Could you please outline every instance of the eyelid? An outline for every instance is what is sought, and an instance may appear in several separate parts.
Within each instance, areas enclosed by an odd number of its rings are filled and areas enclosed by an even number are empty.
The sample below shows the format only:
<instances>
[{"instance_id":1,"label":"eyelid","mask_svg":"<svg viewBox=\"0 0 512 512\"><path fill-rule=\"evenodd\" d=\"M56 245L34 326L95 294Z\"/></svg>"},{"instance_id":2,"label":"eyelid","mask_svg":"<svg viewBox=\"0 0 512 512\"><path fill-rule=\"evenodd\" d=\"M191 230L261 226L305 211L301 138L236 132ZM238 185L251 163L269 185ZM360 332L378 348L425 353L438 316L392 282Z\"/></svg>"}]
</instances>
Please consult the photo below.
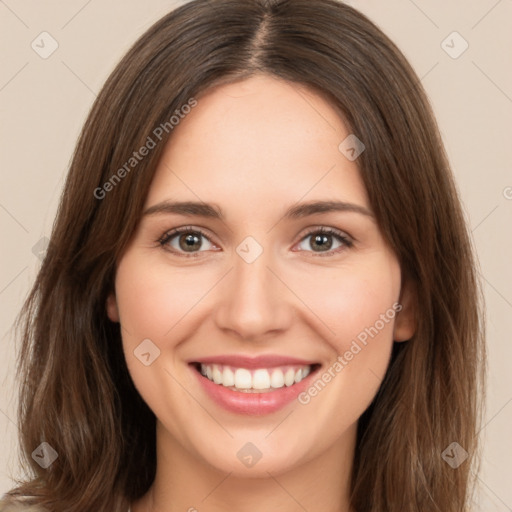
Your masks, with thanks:
<instances>
[{"instance_id":1,"label":"eyelid","mask_svg":"<svg viewBox=\"0 0 512 512\"><path fill-rule=\"evenodd\" d=\"M307 228L306 232L302 233L300 240L312 234L319 233L324 233L338 236L347 240L353 243L357 240L347 232L333 227L323 225L313 226L314 227Z\"/></svg>"},{"instance_id":2,"label":"eyelid","mask_svg":"<svg viewBox=\"0 0 512 512\"><path fill-rule=\"evenodd\" d=\"M162 242L178 234L190 232L195 232L199 233L206 238L211 242L210 237L203 229L195 226L188 225L186 226L182 226L170 229L164 232L162 236L156 241Z\"/></svg>"}]
</instances>

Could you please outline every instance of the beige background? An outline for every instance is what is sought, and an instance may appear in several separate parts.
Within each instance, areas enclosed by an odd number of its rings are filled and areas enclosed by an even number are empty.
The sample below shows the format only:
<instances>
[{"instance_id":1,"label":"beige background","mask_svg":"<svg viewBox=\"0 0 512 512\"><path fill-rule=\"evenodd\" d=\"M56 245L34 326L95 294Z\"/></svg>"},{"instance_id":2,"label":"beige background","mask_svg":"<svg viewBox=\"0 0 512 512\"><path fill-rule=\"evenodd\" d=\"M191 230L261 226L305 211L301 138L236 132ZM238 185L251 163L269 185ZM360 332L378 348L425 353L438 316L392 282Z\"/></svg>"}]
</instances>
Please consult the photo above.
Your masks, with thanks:
<instances>
[{"instance_id":1,"label":"beige background","mask_svg":"<svg viewBox=\"0 0 512 512\"><path fill-rule=\"evenodd\" d=\"M0 89L2 159L1 163L0 216L2 247L0 271L0 331L3 355L0 364L0 494L11 487L10 475L20 475L16 456L15 391L13 386L15 346L11 325L38 269L39 260L32 249L42 237L49 235L63 181L81 125L98 91L118 60L137 37L180 2L157 0L151 2L82 0L50 1L0 0L0 32L3 38ZM488 314L489 379L486 423L480 434L484 447L484 464L480 479L482 492L477 510L492 512L512 511L511 461L512 453L512 374L510 370L512 314L512 249L510 221L512 216L512 75L510 63L512 0L431 1L421 0L364 1L352 0L351 4L369 16L396 42L413 64L432 101L455 173L480 261ZM469 48L455 60L446 53L441 44L455 30L469 43ZM41 58L30 46L46 30L58 43L58 49L46 59ZM462 49L462 40L450 36L447 41L452 53ZM50 48L50 40L46 39L45 49Z\"/></svg>"}]
</instances>

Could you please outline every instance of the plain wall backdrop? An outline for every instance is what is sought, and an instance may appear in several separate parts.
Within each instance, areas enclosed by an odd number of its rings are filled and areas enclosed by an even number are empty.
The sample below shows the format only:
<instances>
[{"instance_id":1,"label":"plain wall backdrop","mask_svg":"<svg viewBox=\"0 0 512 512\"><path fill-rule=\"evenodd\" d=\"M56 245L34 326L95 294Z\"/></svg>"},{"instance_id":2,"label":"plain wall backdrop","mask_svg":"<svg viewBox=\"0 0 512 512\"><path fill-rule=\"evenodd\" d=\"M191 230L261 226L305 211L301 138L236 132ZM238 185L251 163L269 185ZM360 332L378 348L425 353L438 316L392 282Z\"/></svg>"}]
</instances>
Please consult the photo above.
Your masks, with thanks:
<instances>
[{"instance_id":1,"label":"plain wall backdrop","mask_svg":"<svg viewBox=\"0 0 512 512\"><path fill-rule=\"evenodd\" d=\"M79 0L57 1L0 0L0 30L3 40L0 71L1 153L0 221L2 237L0 276L0 327L2 354L0 364L0 495L12 487L11 476L23 476L17 457L16 392L14 385L16 347L12 324L36 275L56 211L65 176L80 129L96 95L120 58L137 38L157 20L183 2L158 0L143 2L132 0ZM489 365L486 420L479 435L484 445L478 510L489 512L512 511L511 461L512 457L512 374L510 370L512 315L512 229L512 72L511 63L512 33L512 0L430 0L395 0L384 2L376 0L354 0L349 3L367 15L400 47L415 69L431 100L455 175L480 262L480 270L487 307Z\"/></svg>"}]
</instances>

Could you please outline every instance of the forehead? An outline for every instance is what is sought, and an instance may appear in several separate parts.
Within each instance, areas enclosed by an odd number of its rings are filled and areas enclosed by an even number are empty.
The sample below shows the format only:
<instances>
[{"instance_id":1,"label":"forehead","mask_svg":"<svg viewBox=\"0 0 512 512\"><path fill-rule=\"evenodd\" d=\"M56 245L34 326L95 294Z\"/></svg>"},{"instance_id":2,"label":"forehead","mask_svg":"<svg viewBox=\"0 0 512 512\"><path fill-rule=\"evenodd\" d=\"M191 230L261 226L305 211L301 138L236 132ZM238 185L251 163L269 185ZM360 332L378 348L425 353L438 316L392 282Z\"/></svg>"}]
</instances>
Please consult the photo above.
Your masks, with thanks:
<instances>
[{"instance_id":1,"label":"forehead","mask_svg":"<svg viewBox=\"0 0 512 512\"><path fill-rule=\"evenodd\" d=\"M182 199L235 203L237 198L245 198L238 206L258 210L263 202L282 205L297 202L303 197L308 200L320 198L356 201L367 206L367 199L356 161L349 161L339 149L339 145L350 133L335 109L323 98L304 86L265 76L255 76L238 82L218 86L207 91L197 98L198 103L174 129L160 162L148 196L147 204L178 196Z\"/></svg>"}]
</instances>

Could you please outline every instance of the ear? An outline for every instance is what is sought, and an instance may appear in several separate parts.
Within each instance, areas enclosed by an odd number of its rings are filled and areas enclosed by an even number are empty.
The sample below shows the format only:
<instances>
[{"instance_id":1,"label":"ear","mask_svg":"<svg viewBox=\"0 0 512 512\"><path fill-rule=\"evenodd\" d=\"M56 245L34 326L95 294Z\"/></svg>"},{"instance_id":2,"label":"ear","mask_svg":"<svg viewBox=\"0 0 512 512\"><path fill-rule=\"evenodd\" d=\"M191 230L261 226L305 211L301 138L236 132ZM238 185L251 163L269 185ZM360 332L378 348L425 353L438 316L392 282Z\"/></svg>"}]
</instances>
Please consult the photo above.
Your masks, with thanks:
<instances>
[{"instance_id":1,"label":"ear","mask_svg":"<svg viewBox=\"0 0 512 512\"><path fill-rule=\"evenodd\" d=\"M410 280L405 280L402 285L400 294L399 303L402 307L398 312L395 319L393 337L394 341L401 342L411 339L415 333L417 328L416 293L414 286Z\"/></svg>"},{"instance_id":2,"label":"ear","mask_svg":"<svg viewBox=\"0 0 512 512\"><path fill-rule=\"evenodd\" d=\"M119 322L119 315L115 293L111 293L107 298L106 303L106 308L107 314L109 318L112 322Z\"/></svg>"}]
</instances>

